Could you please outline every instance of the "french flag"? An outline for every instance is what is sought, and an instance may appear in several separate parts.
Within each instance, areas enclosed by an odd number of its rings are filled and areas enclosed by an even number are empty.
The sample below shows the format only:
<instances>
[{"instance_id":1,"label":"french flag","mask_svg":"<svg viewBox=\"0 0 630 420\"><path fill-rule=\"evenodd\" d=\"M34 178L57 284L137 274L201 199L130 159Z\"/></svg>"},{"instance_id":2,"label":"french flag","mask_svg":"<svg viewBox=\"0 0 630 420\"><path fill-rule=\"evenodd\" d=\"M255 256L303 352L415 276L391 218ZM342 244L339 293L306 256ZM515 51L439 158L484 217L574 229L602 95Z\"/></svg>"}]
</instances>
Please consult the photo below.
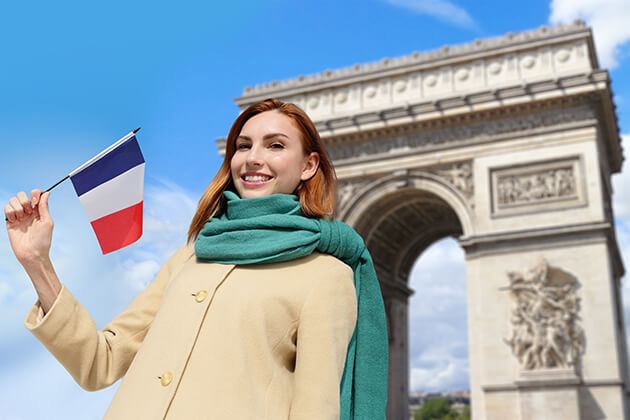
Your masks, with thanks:
<instances>
[{"instance_id":1,"label":"french flag","mask_svg":"<svg viewBox=\"0 0 630 420\"><path fill-rule=\"evenodd\" d=\"M69 176L82 205L86 211L103 253L106 254L126 246L138 240L142 236L144 174L145 162L135 136L135 132L131 132L75 170Z\"/></svg>"}]
</instances>

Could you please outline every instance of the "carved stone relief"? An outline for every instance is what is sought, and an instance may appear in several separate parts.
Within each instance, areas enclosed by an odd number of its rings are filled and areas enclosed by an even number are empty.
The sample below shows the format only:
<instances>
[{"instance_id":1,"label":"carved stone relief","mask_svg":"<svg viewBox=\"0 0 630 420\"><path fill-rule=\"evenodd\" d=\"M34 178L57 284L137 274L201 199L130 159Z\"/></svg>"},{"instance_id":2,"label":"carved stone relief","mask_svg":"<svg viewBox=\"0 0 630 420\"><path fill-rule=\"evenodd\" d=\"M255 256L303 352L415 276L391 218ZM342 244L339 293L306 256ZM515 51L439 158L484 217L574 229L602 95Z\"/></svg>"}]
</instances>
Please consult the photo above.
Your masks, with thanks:
<instances>
[{"instance_id":1,"label":"carved stone relief","mask_svg":"<svg viewBox=\"0 0 630 420\"><path fill-rule=\"evenodd\" d=\"M385 138L381 137L355 141L327 144L327 150L332 160L337 161L412 150L424 150L444 145L468 142L472 143L491 139L502 135L558 125L595 118L594 110L588 105L582 105L573 108L542 111L495 120L472 122L468 124L437 129L425 127L419 127L417 131L407 132L391 135Z\"/></svg>"},{"instance_id":2,"label":"carved stone relief","mask_svg":"<svg viewBox=\"0 0 630 420\"><path fill-rule=\"evenodd\" d=\"M370 183L376 179L375 177L366 177L368 178L353 179L338 181L337 188L338 197L337 199L338 213L340 214L353 196L363 187Z\"/></svg>"},{"instance_id":3,"label":"carved stone relief","mask_svg":"<svg viewBox=\"0 0 630 420\"><path fill-rule=\"evenodd\" d=\"M548 199L563 198L575 198L577 195L575 176L572 165L566 167L551 169L530 174L510 175L498 177L497 182L497 188L498 202L499 206L505 206L516 204Z\"/></svg>"},{"instance_id":4,"label":"carved stone relief","mask_svg":"<svg viewBox=\"0 0 630 420\"><path fill-rule=\"evenodd\" d=\"M502 289L509 292L513 300L513 306L511 323L512 329L511 336L504 340L511 348L513 353L518 359L522 370L532 370L554 368L576 368L585 346L584 332L579 323L580 299L577 295L579 283L575 277L564 271L549 265L542 256L533 267L523 273L515 272L508 272L509 286Z\"/></svg>"},{"instance_id":5,"label":"carved stone relief","mask_svg":"<svg viewBox=\"0 0 630 420\"><path fill-rule=\"evenodd\" d=\"M425 171L435 175L458 190L466 199L471 207L474 207L472 202L474 191L473 179L472 162L467 161L465 162L456 162L424 169L418 168L421 171ZM366 185L376 180L378 177L372 176L364 178L343 180L338 182L337 186L338 198L337 203L340 214L345 208L353 197Z\"/></svg>"},{"instance_id":6,"label":"carved stone relief","mask_svg":"<svg viewBox=\"0 0 630 420\"><path fill-rule=\"evenodd\" d=\"M439 176L445 180L463 194L466 199L471 200L474 192L472 162L460 162L429 169L429 172Z\"/></svg>"},{"instance_id":7,"label":"carved stone relief","mask_svg":"<svg viewBox=\"0 0 630 420\"><path fill-rule=\"evenodd\" d=\"M493 210L494 215L521 213L531 210L541 211L541 206L551 209L565 208L569 206L580 205L585 202L582 186L580 163L578 156L567 159L536 163L517 167L511 167L491 170Z\"/></svg>"}]
</instances>

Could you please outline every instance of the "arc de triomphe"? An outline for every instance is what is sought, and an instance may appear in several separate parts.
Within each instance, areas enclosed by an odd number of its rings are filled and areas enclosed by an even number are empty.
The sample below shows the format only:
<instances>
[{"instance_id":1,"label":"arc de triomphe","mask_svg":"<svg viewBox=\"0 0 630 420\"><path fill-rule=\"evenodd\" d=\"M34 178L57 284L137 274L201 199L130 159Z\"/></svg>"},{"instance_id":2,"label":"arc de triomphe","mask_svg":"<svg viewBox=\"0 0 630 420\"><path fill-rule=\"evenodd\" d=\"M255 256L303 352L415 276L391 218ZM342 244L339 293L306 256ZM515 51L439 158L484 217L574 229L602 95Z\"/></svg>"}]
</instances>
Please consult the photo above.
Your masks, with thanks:
<instances>
[{"instance_id":1,"label":"arc de triomphe","mask_svg":"<svg viewBox=\"0 0 630 420\"><path fill-rule=\"evenodd\" d=\"M408 419L408 323L409 273L418 256L434 242L449 235L457 238L466 255L468 328L472 411L474 419L628 419L628 365L620 287L624 271L615 236L611 203L611 175L620 171L623 159L608 72L598 66L591 30L578 21L571 25L553 26L391 59L248 88L235 101L242 108L270 96L298 104L312 116L334 162L340 184L340 218L361 233L373 257L386 304L390 345L388 419ZM218 140L222 152L225 140Z\"/></svg>"}]
</instances>

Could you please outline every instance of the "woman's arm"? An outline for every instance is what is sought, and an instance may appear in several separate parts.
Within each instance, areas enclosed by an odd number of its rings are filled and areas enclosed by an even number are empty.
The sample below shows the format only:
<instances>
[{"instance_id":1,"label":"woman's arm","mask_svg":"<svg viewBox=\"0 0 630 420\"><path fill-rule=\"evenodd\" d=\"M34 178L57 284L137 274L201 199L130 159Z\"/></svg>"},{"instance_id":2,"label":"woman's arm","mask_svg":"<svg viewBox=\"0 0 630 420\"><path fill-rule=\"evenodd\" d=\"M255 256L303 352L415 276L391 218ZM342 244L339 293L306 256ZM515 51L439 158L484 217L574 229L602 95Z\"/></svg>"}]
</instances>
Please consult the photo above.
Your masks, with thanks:
<instances>
[{"instance_id":1,"label":"woman's arm","mask_svg":"<svg viewBox=\"0 0 630 420\"><path fill-rule=\"evenodd\" d=\"M109 386L125 374L142 343L160 305L164 291L173 271L183 263L186 250L183 246L161 269L156 277L146 289L134 299L127 309L117 316L100 331L86 310L64 286L53 306L45 315L39 302L35 304L25 319L25 325L65 368L82 388L92 391Z\"/></svg>"},{"instance_id":2,"label":"woman's arm","mask_svg":"<svg viewBox=\"0 0 630 420\"><path fill-rule=\"evenodd\" d=\"M357 317L357 303L352 268L340 262L328 272L322 273L316 285L314 285L302 309L299 320L297 335L297 349L295 369L295 386L290 416L290 420L311 419L338 419L340 414L340 385L345 364L347 349L355 328Z\"/></svg>"},{"instance_id":3,"label":"woman's arm","mask_svg":"<svg viewBox=\"0 0 630 420\"><path fill-rule=\"evenodd\" d=\"M48 209L48 193L41 194L41 190L32 190L30 201L24 192L19 193L4 207L8 234L15 255L30 277L39 299L26 317L24 324L61 363L81 387L88 390L97 390L110 385L124 375L139 348L158 309L171 272L184 261L183 254L190 253L184 246L164 265L152 283L126 309L100 331L86 310L59 281L49 257L53 227L53 222Z\"/></svg>"},{"instance_id":4,"label":"woman's arm","mask_svg":"<svg viewBox=\"0 0 630 420\"><path fill-rule=\"evenodd\" d=\"M22 265L29 276L37 293L44 312L48 311L55 301L62 288L49 257L53 228L53 221L49 213L48 200L50 193L43 193L38 188L31 192L30 201L25 192L20 192L4 206L7 231L12 248L17 259Z\"/></svg>"}]
</instances>

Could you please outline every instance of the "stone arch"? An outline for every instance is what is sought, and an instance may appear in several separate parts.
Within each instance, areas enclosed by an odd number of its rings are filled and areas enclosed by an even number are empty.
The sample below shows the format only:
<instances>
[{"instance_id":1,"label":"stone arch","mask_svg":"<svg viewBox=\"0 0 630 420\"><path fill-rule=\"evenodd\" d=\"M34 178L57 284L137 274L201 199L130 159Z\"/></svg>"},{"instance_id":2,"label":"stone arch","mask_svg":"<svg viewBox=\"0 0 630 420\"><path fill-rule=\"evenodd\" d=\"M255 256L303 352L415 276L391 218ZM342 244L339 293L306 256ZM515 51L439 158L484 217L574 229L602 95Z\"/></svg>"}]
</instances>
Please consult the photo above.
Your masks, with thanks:
<instances>
[{"instance_id":1,"label":"stone arch","mask_svg":"<svg viewBox=\"0 0 630 420\"><path fill-rule=\"evenodd\" d=\"M341 218L347 223L351 224L364 239L371 253L381 286L387 314L389 338L389 385L388 418L397 419L407 416L405 404L408 393L408 300L413 292L408 286L409 275L414 263L424 250L437 241L448 236L457 238L473 234L473 221L470 207L464 195L445 179L430 172L418 171L401 171L368 183L351 198L341 212Z\"/></svg>"}]
</instances>

